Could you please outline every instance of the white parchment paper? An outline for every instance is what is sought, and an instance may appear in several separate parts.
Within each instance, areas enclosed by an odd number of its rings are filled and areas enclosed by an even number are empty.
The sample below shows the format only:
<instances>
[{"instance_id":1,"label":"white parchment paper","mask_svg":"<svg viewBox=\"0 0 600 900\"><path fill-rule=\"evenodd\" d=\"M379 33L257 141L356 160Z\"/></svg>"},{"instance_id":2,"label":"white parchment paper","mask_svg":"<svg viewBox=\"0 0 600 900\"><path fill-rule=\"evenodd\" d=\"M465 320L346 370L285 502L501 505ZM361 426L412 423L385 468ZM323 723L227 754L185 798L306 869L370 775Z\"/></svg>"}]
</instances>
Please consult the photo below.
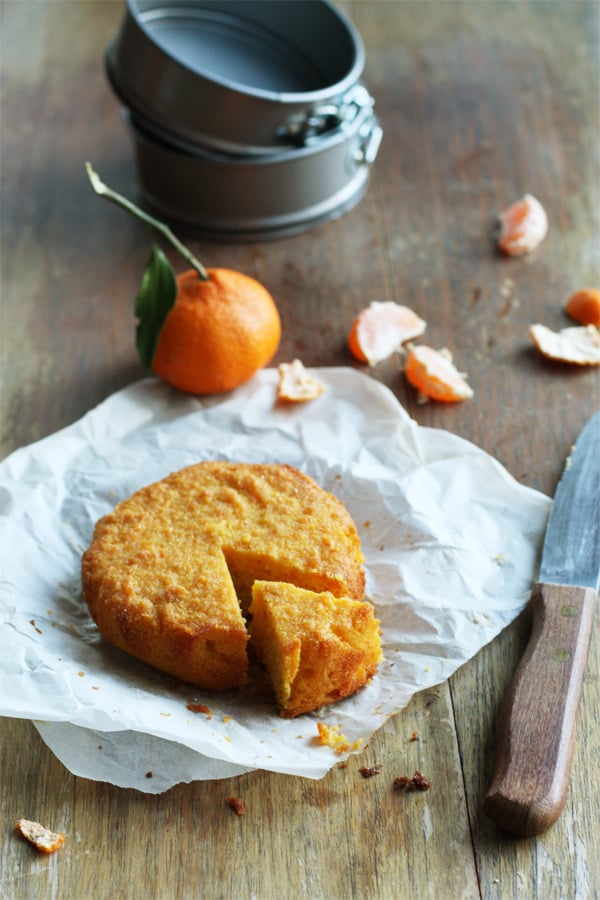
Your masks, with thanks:
<instances>
[{"instance_id":1,"label":"white parchment paper","mask_svg":"<svg viewBox=\"0 0 600 900\"><path fill-rule=\"evenodd\" d=\"M223 399L208 401L180 394L156 379L145 379L113 395L72 426L12 454L0 466L0 538L3 556L0 589L0 715L32 719L46 743L74 774L156 794L181 781L227 777L256 768L320 779L341 757L317 742L317 720L339 727L350 743L367 739L391 715L400 711L416 692L444 681L514 618L528 601L551 500L517 483L498 462L472 444L444 431L418 427L386 387L356 370L328 368L314 371L328 389L313 402L285 407L275 403L276 370L263 370L249 383ZM279 718L267 690L209 695L167 677L104 642L81 600L80 561L97 519L136 489L186 465L213 458L257 462L284 462L298 467L344 501L357 525L366 559L367 593L382 623L384 662L370 685L350 699L293 720ZM189 702L210 711L190 712Z\"/></svg>"}]
</instances>

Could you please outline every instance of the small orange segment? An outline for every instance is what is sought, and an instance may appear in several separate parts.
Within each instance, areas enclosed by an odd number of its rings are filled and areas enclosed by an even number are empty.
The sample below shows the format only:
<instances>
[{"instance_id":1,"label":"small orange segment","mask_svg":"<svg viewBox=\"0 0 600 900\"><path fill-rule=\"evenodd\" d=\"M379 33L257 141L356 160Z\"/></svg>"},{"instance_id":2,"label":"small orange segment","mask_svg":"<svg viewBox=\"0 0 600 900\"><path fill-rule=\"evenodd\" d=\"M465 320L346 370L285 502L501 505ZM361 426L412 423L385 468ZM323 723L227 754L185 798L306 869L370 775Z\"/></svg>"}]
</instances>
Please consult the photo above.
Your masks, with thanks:
<instances>
[{"instance_id":1,"label":"small orange segment","mask_svg":"<svg viewBox=\"0 0 600 900\"><path fill-rule=\"evenodd\" d=\"M565 310L566 314L576 321L585 326L590 325L600 327L600 289L596 288L582 288L571 295L565 306Z\"/></svg>"},{"instance_id":2,"label":"small orange segment","mask_svg":"<svg viewBox=\"0 0 600 900\"><path fill-rule=\"evenodd\" d=\"M529 253L536 249L546 236L548 229L548 221L544 206L531 194L526 194L502 212L499 217L500 231L498 238L498 246L501 252L508 256L521 256Z\"/></svg>"},{"instance_id":3,"label":"small orange segment","mask_svg":"<svg viewBox=\"0 0 600 900\"><path fill-rule=\"evenodd\" d=\"M473 397L473 392L463 376L458 372L453 363L450 354L446 351L437 351L430 347L422 345L409 346L405 366L405 373L408 380L422 395L428 398L443 402L456 402Z\"/></svg>"},{"instance_id":4,"label":"small orange segment","mask_svg":"<svg viewBox=\"0 0 600 900\"><path fill-rule=\"evenodd\" d=\"M280 317L273 298L263 285L251 277L230 269L208 269L209 280L201 280L193 269L184 272L177 277L177 295L160 334L152 366L153 371L166 382L186 392L197 394L217 394L229 391L247 381L271 360L278 347L281 334Z\"/></svg>"},{"instance_id":5,"label":"small orange segment","mask_svg":"<svg viewBox=\"0 0 600 900\"><path fill-rule=\"evenodd\" d=\"M374 301L359 313L352 324L348 338L349 349L356 359L373 366L389 357L408 341L420 336L425 331L426 323L409 308L390 301L382 302Z\"/></svg>"},{"instance_id":6,"label":"small orange segment","mask_svg":"<svg viewBox=\"0 0 600 900\"><path fill-rule=\"evenodd\" d=\"M291 363L282 363L278 366L279 380L277 394L278 400L289 403L298 403L310 401L321 395L326 389L324 384L305 368L303 364L298 358Z\"/></svg>"}]
</instances>

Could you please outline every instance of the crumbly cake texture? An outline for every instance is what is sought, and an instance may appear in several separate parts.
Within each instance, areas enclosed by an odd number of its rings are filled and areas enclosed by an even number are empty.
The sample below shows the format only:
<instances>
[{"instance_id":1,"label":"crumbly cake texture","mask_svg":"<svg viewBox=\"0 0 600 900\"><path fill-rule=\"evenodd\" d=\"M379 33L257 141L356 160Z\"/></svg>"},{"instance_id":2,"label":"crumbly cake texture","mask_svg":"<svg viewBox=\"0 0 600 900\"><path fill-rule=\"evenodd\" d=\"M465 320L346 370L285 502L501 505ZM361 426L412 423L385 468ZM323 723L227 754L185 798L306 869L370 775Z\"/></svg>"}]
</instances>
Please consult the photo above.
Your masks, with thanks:
<instances>
[{"instance_id":1,"label":"crumbly cake texture","mask_svg":"<svg viewBox=\"0 0 600 900\"><path fill-rule=\"evenodd\" d=\"M336 596L329 592L314 593L288 583L256 581L253 587L253 601L251 605L250 646L269 674L280 713L286 717L294 717L354 694L373 677L381 660L381 654L379 622L370 603Z\"/></svg>"},{"instance_id":2,"label":"crumbly cake texture","mask_svg":"<svg viewBox=\"0 0 600 900\"><path fill-rule=\"evenodd\" d=\"M82 594L102 635L114 645L154 667L201 688L215 691L242 687L246 681L248 664L246 619L252 596L252 585L256 580L284 582L309 591L362 601L365 586L364 561L356 528L343 503L303 473L287 465L216 462L203 462L181 470L136 492L97 523L91 544L82 557Z\"/></svg>"}]
</instances>

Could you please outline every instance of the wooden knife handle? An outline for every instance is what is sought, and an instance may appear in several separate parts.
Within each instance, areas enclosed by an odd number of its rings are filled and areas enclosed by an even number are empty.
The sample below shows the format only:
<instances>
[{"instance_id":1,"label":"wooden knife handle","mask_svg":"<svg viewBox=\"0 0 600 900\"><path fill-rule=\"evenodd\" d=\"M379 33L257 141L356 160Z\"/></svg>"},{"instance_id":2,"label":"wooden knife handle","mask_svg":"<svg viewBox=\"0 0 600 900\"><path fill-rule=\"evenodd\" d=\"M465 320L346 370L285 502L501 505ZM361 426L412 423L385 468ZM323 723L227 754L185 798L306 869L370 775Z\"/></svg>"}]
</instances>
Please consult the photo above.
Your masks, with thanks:
<instances>
[{"instance_id":1,"label":"wooden knife handle","mask_svg":"<svg viewBox=\"0 0 600 900\"><path fill-rule=\"evenodd\" d=\"M530 639L507 694L497 727L497 753L495 774L484 801L485 814L504 830L519 836L540 835L554 824L562 812L567 794L574 743L578 707L589 643L596 593L591 589L550 584L536 584L530 601L533 619Z\"/></svg>"}]
</instances>

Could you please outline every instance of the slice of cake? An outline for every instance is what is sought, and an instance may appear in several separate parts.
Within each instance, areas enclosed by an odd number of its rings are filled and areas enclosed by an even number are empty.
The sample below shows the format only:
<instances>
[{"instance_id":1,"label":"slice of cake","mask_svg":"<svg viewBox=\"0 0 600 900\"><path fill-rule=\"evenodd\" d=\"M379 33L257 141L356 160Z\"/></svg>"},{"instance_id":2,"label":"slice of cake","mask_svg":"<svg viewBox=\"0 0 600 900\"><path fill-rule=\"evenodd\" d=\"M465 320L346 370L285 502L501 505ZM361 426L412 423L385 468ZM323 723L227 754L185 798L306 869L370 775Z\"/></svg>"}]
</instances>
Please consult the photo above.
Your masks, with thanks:
<instances>
[{"instance_id":1,"label":"slice of cake","mask_svg":"<svg viewBox=\"0 0 600 900\"><path fill-rule=\"evenodd\" d=\"M330 592L314 593L288 583L257 581L253 587L253 598L251 606L250 649L267 670L281 715L293 717L354 694L374 676L382 657L379 625L371 603L335 596Z\"/></svg>"}]
</instances>

